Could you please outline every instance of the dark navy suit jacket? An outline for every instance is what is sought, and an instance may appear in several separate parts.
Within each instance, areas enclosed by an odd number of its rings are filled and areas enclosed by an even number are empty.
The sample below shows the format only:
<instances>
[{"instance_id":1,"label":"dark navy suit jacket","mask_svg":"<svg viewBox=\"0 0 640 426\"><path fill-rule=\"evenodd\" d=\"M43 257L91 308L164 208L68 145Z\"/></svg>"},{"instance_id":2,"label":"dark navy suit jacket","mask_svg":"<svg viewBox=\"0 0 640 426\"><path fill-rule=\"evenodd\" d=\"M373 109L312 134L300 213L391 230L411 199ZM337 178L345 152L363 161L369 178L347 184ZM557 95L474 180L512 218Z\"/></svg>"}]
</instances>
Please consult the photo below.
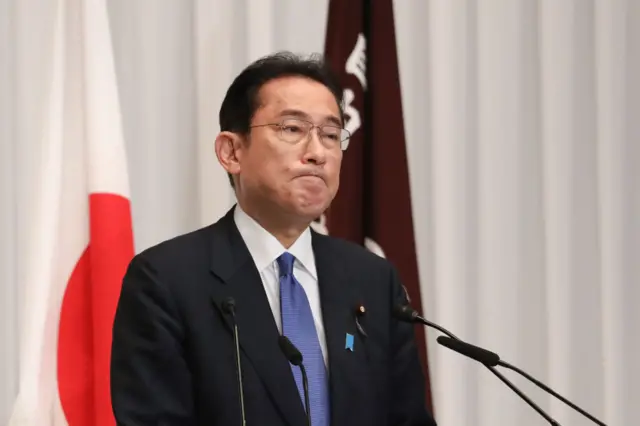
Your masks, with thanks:
<instances>
[{"instance_id":1,"label":"dark navy suit jacket","mask_svg":"<svg viewBox=\"0 0 640 426\"><path fill-rule=\"evenodd\" d=\"M222 301L231 295L235 300L240 343L247 425L274 426L278 425L301 426L307 424L304 408L296 388L291 369L278 344L278 331L257 269L235 225L232 210L213 225L162 243L135 256L126 273L114 323L111 365L111 389L113 409L118 425L213 426L241 425L231 318L221 310ZM406 301L398 275L390 263L355 244L312 232L312 244L316 262L328 352L332 425L395 426L430 426L436 424L425 408L424 376L420 366L412 325L396 321L391 315L392 305ZM366 337L357 329L355 308L360 305L366 307L366 314L359 320ZM354 337L352 351L345 348L347 332Z\"/></svg>"}]
</instances>

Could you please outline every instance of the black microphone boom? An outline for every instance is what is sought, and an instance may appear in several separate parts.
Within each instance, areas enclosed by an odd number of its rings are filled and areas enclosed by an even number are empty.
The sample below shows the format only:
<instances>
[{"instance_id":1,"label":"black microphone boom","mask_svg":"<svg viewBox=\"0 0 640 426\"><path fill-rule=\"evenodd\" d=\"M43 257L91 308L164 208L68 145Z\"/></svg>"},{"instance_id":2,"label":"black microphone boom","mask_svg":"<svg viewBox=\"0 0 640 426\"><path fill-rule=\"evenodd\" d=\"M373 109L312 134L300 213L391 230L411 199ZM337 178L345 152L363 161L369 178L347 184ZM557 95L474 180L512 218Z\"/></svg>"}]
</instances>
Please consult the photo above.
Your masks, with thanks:
<instances>
[{"instance_id":1,"label":"black microphone boom","mask_svg":"<svg viewBox=\"0 0 640 426\"><path fill-rule=\"evenodd\" d=\"M479 347L472 345L461 340L457 340L444 336L439 336L437 339L438 343L461 354L469 357L487 366L501 366L512 370L524 377L543 390L547 392L572 408L595 423L601 426L606 426L606 424L599 420L576 405L524 371L500 359L499 355L495 353Z\"/></svg>"},{"instance_id":2,"label":"black microphone boom","mask_svg":"<svg viewBox=\"0 0 640 426\"><path fill-rule=\"evenodd\" d=\"M438 325L421 317L414 309L407 305L402 306L394 306L392 312L396 319L406 322L415 323L419 323L436 329L454 340L461 340L449 331ZM560 426L560 424L542 409L532 400L528 397L510 381L492 366L484 364L496 377L497 377L504 383L553 426Z\"/></svg>"},{"instance_id":3,"label":"black microphone boom","mask_svg":"<svg viewBox=\"0 0 640 426\"><path fill-rule=\"evenodd\" d=\"M242 426L246 426L246 416L244 400L244 392L243 387L239 345L238 328L235 316L235 301L231 296L223 301L222 306L223 311L227 314L230 315L233 321L233 328L235 351L235 359L239 393L240 405L241 410Z\"/></svg>"},{"instance_id":4,"label":"black microphone boom","mask_svg":"<svg viewBox=\"0 0 640 426\"><path fill-rule=\"evenodd\" d=\"M302 354L294 344L286 336L282 335L279 338L279 344L281 349L285 356L291 364L300 368L303 382L303 387L308 426L311 426L311 418L308 385L308 380L305 367L304 367Z\"/></svg>"}]
</instances>

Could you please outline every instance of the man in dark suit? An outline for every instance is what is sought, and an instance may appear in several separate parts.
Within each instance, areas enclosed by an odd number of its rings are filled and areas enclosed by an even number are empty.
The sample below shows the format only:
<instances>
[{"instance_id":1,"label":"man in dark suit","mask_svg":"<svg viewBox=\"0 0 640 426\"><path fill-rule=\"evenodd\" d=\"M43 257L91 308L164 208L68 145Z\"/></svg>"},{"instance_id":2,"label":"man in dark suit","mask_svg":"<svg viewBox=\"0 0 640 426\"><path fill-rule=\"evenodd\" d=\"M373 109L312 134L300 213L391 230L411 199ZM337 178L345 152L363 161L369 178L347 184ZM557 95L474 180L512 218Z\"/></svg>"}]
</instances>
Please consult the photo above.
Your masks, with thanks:
<instances>
[{"instance_id":1,"label":"man in dark suit","mask_svg":"<svg viewBox=\"0 0 640 426\"><path fill-rule=\"evenodd\" d=\"M309 224L328 208L338 189L341 160L349 135L343 127L342 90L322 61L281 54L261 59L244 70L230 86L220 111L220 132L214 144L219 162L229 174L238 202L225 216L213 225L162 243L135 256L125 276L114 325L111 374L112 404L119 425L241 425L240 394L236 372L233 318L223 307L226 299L233 298L238 329L244 401L248 425L280 425L301 426L307 424L300 369L289 363L278 342L283 334L301 351L309 382L309 405L313 426L382 425L436 425L425 407L424 381L410 324L398 322L391 315L393 305L408 303L395 269L389 262L352 243L321 235L310 229Z\"/></svg>"}]
</instances>

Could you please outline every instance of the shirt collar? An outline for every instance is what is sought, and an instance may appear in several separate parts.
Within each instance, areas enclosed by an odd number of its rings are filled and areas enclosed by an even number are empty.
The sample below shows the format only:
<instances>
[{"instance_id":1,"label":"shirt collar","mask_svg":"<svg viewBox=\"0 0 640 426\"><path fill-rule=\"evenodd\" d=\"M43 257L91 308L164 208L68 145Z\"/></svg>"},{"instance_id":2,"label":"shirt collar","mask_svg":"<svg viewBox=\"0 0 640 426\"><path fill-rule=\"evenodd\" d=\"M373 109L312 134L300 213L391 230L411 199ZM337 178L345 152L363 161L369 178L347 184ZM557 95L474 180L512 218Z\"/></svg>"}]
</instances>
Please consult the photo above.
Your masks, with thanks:
<instances>
[{"instance_id":1,"label":"shirt collar","mask_svg":"<svg viewBox=\"0 0 640 426\"><path fill-rule=\"evenodd\" d=\"M286 251L292 254L301 265L317 280L317 275L312 246L312 238L309 226L305 230L288 250L271 234L245 212L242 209L239 204L236 204L234 212L234 220L239 231L250 253L259 272L272 265L277 258Z\"/></svg>"}]
</instances>

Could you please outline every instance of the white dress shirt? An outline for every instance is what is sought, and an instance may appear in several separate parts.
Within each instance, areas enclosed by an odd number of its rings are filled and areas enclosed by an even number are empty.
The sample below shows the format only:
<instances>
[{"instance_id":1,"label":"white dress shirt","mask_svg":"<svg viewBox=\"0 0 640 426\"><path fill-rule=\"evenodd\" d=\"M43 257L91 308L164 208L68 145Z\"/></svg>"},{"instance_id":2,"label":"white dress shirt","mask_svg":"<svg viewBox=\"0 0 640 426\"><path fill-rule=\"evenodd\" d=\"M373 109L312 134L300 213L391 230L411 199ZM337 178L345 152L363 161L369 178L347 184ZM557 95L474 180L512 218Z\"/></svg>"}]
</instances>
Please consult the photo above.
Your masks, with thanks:
<instances>
[{"instance_id":1,"label":"white dress shirt","mask_svg":"<svg viewBox=\"0 0 640 426\"><path fill-rule=\"evenodd\" d=\"M246 213L236 204L234 218L237 227L247 247L259 273L279 332L282 333L282 324L280 308L280 298L279 269L277 259L280 255L287 251L295 257L293 272L294 276L303 288L309 301L325 364L328 365L326 341L321 308L318 282L310 229L308 227L288 250L271 234Z\"/></svg>"}]
</instances>

